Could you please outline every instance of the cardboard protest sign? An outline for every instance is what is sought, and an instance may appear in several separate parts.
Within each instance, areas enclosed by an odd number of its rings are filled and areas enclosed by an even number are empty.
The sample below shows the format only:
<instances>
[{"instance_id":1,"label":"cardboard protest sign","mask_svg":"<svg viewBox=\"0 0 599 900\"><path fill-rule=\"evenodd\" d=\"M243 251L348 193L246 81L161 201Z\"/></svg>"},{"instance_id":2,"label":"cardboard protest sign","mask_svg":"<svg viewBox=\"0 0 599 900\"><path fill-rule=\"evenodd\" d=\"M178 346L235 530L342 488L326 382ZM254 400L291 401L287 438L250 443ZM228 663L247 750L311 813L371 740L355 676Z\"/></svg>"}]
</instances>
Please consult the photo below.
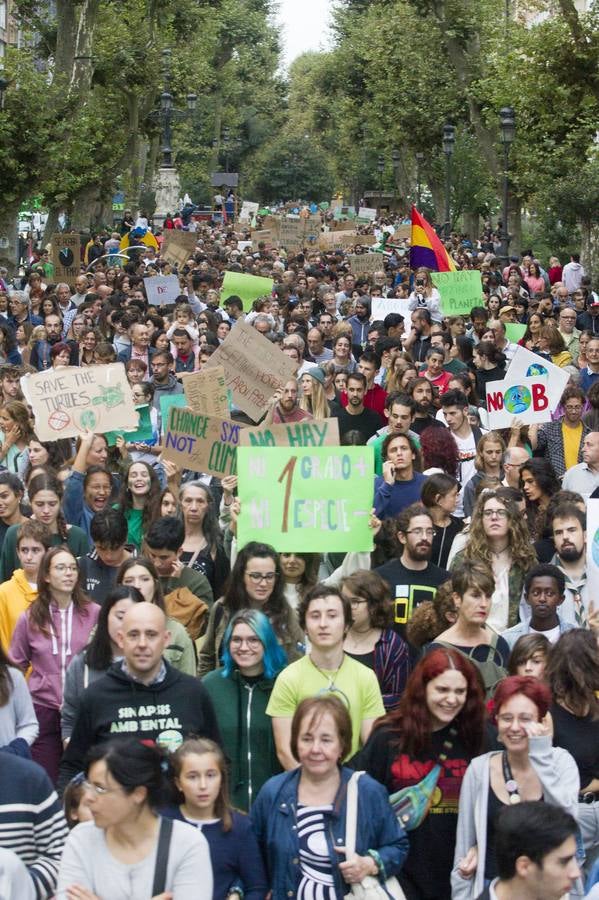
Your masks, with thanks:
<instances>
[{"instance_id":1,"label":"cardboard protest sign","mask_svg":"<svg viewBox=\"0 0 599 900\"><path fill-rule=\"evenodd\" d=\"M240 297L243 302L243 307L246 312L251 309L253 301L259 297L271 295L273 287L273 280L269 278L256 276L240 272L225 271L221 292L224 302L230 295L236 295Z\"/></svg>"},{"instance_id":2,"label":"cardboard protest sign","mask_svg":"<svg viewBox=\"0 0 599 900\"><path fill-rule=\"evenodd\" d=\"M224 369L226 387L231 391L233 403L241 409L254 421L258 421L267 410L269 400L278 388L282 388L288 380L295 377L296 364L276 346L243 321L238 321L215 353L204 363L204 368L211 368L216 365L222 365Z\"/></svg>"},{"instance_id":3,"label":"cardboard protest sign","mask_svg":"<svg viewBox=\"0 0 599 900\"><path fill-rule=\"evenodd\" d=\"M587 563L586 568L588 598L596 598L599 594L599 499L595 499L589 498L586 502L586 559ZM597 606L597 600L594 601L595 609Z\"/></svg>"},{"instance_id":4,"label":"cardboard protest sign","mask_svg":"<svg viewBox=\"0 0 599 900\"><path fill-rule=\"evenodd\" d=\"M372 532L368 525L373 495L374 452L372 447L324 447L309 449L270 447L239 447L238 452L238 491L241 502L241 513L238 523L238 546L242 547L259 533L260 540L270 544L279 552L321 552L324 545L330 552L369 551L373 546Z\"/></svg>"},{"instance_id":5,"label":"cardboard protest sign","mask_svg":"<svg viewBox=\"0 0 599 900\"><path fill-rule=\"evenodd\" d=\"M171 407L179 408L188 406L188 401L184 394L177 394L175 395L160 396L160 404L161 426L163 432L169 417Z\"/></svg>"},{"instance_id":6,"label":"cardboard protest sign","mask_svg":"<svg viewBox=\"0 0 599 900\"><path fill-rule=\"evenodd\" d=\"M407 223L403 223L405 224L400 224L395 227L393 235L393 239L397 241L407 240L411 240L411 224Z\"/></svg>"},{"instance_id":7,"label":"cardboard protest sign","mask_svg":"<svg viewBox=\"0 0 599 900\"><path fill-rule=\"evenodd\" d=\"M109 446L115 446L117 437L122 436L127 443L145 443L152 440L154 436L151 419L150 408L148 404L144 404L134 407L139 415L139 419L137 429L127 432L120 430L106 432L105 435Z\"/></svg>"},{"instance_id":8,"label":"cardboard protest sign","mask_svg":"<svg viewBox=\"0 0 599 900\"><path fill-rule=\"evenodd\" d=\"M253 251L258 251L260 242L264 244L266 248L278 247L278 238L275 237L275 232L271 229L263 229L252 232L252 236L251 247Z\"/></svg>"},{"instance_id":9,"label":"cardboard protest sign","mask_svg":"<svg viewBox=\"0 0 599 900\"><path fill-rule=\"evenodd\" d=\"M322 224L320 214L308 216L305 220L304 241L305 246L315 246L321 233Z\"/></svg>"},{"instance_id":10,"label":"cardboard protest sign","mask_svg":"<svg viewBox=\"0 0 599 900\"><path fill-rule=\"evenodd\" d=\"M51 260L54 266L54 277L55 281L72 281L80 274L81 254L81 242L79 233L59 233L53 235L51 239Z\"/></svg>"},{"instance_id":11,"label":"cardboard protest sign","mask_svg":"<svg viewBox=\"0 0 599 900\"><path fill-rule=\"evenodd\" d=\"M431 272L431 278L440 293L440 307L442 314L446 316L467 315L474 306L481 305L482 287L480 272L476 270L463 270L452 272Z\"/></svg>"},{"instance_id":12,"label":"cardboard protest sign","mask_svg":"<svg viewBox=\"0 0 599 900\"><path fill-rule=\"evenodd\" d=\"M168 262L174 265L183 266L194 253L198 238L196 234L192 232L187 232L177 229L167 229L164 233L164 239L160 253L161 257Z\"/></svg>"},{"instance_id":13,"label":"cardboard protest sign","mask_svg":"<svg viewBox=\"0 0 599 900\"><path fill-rule=\"evenodd\" d=\"M551 421L551 396L549 392L547 378L541 375L523 378L508 375L502 380L489 382L486 387L486 402L488 414L488 422L490 429L510 428L516 418L524 424L530 424L547 422ZM558 396L556 403L560 401Z\"/></svg>"},{"instance_id":14,"label":"cardboard protest sign","mask_svg":"<svg viewBox=\"0 0 599 900\"><path fill-rule=\"evenodd\" d=\"M144 279L144 286L149 304L158 306L164 304L173 303L181 293L178 275L156 276L148 277Z\"/></svg>"},{"instance_id":15,"label":"cardboard protest sign","mask_svg":"<svg viewBox=\"0 0 599 900\"><path fill-rule=\"evenodd\" d=\"M569 374L563 369L524 347L519 346L506 371L506 378L521 379L526 377L543 376L547 383L550 406L549 411L554 412L558 405L562 394L569 381Z\"/></svg>"},{"instance_id":16,"label":"cardboard protest sign","mask_svg":"<svg viewBox=\"0 0 599 900\"><path fill-rule=\"evenodd\" d=\"M386 316L391 313L396 313L402 316L409 321L411 314L409 307L409 299L391 298L384 298L372 297L371 315L372 321L377 321L384 320Z\"/></svg>"},{"instance_id":17,"label":"cardboard protest sign","mask_svg":"<svg viewBox=\"0 0 599 900\"><path fill-rule=\"evenodd\" d=\"M63 367L23 376L20 381L24 395L33 410L36 434L41 442L77 436L88 429L96 433L103 433L113 430L131 431L138 426L138 418L123 363L83 367Z\"/></svg>"},{"instance_id":18,"label":"cardboard protest sign","mask_svg":"<svg viewBox=\"0 0 599 900\"><path fill-rule=\"evenodd\" d=\"M527 327L526 324L514 323L505 323L505 328L507 340L514 343L518 343L523 337Z\"/></svg>"},{"instance_id":19,"label":"cardboard protest sign","mask_svg":"<svg viewBox=\"0 0 599 900\"><path fill-rule=\"evenodd\" d=\"M322 249L340 249L358 246L367 246L374 242L374 235L359 235L352 231L344 230L342 231L332 231L321 234L318 240L318 246Z\"/></svg>"},{"instance_id":20,"label":"cardboard protest sign","mask_svg":"<svg viewBox=\"0 0 599 900\"><path fill-rule=\"evenodd\" d=\"M259 204L257 202L243 201L241 209L239 213L239 222L245 222L250 221L257 213L259 208Z\"/></svg>"},{"instance_id":21,"label":"cardboard protest sign","mask_svg":"<svg viewBox=\"0 0 599 900\"><path fill-rule=\"evenodd\" d=\"M168 422L163 434L163 457L176 463L182 468L222 477L236 474L237 467L236 453L241 426L237 423L195 413L188 409L173 407L170 411Z\"/></svg>"},{"instance_id":22,"label":"cardboard protest sign","mask_svg":"<svg viewBox=\"0 0 599 900\"><path fill-rule=\"evenodd\" d=\"M359 207L358 212L358 218L363 219L368 221L372 221L376 219L377 215L377 210L374 208L363 207Z\"/></svg>"},{"instance_id":23,"label":"cardboard protest sign","mask_svg":"<svg viewBox=\"0 0 599 900\"><path fill-rule=\"evenodd\" d=\"M381 254L373 253L364 253L366 254L348 255L348 259L350 270L354 275L370 275L376 272L384 270L384 258Z\"/></svg>"},{"instance_id":24,"label":"cardboard protest sign","mask_svg":"<svg viewBox=\"0 0 599 900\"><path fill-rule=\"evenodd\" d=\"M245 428L241 431L239 445L243 446L270 447L306 447L339 446L339 431L338 418L329 418L323 420L313 421L305 420L300 422Z\"/></svg>"},{"instance_id":25,"label":"cardboard protest sign","mask_svg":"<svg viewBox=\"0 0 599 900\"><path fill-rule=\"evenodd\" d=\"M193 412L224 418L229 416L229 409L224 369L221 365L210 368L203 367L201 371L188 374L182 380L185 395L188 405Z\"/></svg>"},{"instance_id":26,"label":"cardboard protest sign","mask_svg":"<svg viewBox=\"0 0 599 900\"><path fill-rule=\"evenodd\" d=\"M299 251L303 248L305 232L305 223L303 219L285 217L280 221L279 244L287 250L292 252Z\"/></svg>"}]
</instances>

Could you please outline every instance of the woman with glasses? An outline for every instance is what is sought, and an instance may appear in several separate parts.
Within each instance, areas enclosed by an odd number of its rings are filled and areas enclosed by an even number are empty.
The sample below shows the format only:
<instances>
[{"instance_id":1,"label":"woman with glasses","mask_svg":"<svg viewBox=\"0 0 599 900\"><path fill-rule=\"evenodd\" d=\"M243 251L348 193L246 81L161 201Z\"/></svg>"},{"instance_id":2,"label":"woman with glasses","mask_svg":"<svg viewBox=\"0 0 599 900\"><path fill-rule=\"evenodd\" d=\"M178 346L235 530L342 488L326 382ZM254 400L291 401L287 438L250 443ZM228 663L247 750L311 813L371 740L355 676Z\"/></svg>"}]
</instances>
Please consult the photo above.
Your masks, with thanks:
<instances>
[{"instance_id":1,"label":"woman with glasses","mask_svg":"<svg viewBox=\"0 0 599 900\"><path fill-rule=\"evenodd\" d=\"M285 651L290 662L294 661L304 654L304 635L295 613L285 599L283 579L276 551L268 545L250 541L239 553L231 572L227 589L222 597L211 608L206 632L199 659L199 673L201 677L219 666L225 632L228 624L234 614L244 609L256 609L265 613L269 619L278 640Z\"/></svg>"},{"instance_id":2,"label":"woman with glasses","mask_svg":"<svg viewBox=\"0 0 599 900\"><path fill-rule=\"evenodd\" d=\"M519 616L519 605L526 573L537 561L525 519L517 508L502 492L510 490L500 488L496 490L483 490L474 507L466 546L455 555L451 563L452 570L464 561L484 563L492 570L495 582L488 625L499 633L517 623Z\"/></svg>"},{"instance_id":3,"label":"woman with glasses","mask_svg":"<svg viewBox=\"0 0 599 900\"><path fill-rule=\"evenodd\" d=\"M121 739L92 749L88 755L84 783L93 822L84 822L69 833L59 869L56 900L148 900L151 896L156 900L213 900L213 875L208 844L200 829L175 820L162 852L159 843L164 825L156 810L164 803L168 787L166 778L167 762L157 748L135 739ZM163 859L164 865L162 878L157 877Z\"/></svg>"},{"instance_id":4,"label":"woman with glasses","mask_svg":"<svg viewBox=\"0 0 599 900\"><path fill-rule=\"evenodd\" d=\"M578 819L578 796L580 781L576 765L570 754L561 748L552 746L553 728L551 717L548 713L552 695L544 683L533 677L511 676L504 679L495 690L493 709L499 740L505 749L487 753L472 760L464 777L460 797L454 866L451 876L452 900L473 900L481 895L486 883L498 875L494 846L497 818L505 807L523 801L541 800L550 805L560 806Z\"/></svg>"},{"instance_id":5,"label":"woman with glasses","mask_svg":"<svg viewBox=\"0 0 599 900\"><path fill-rule=\"evenodd\" d=\"M32 758L45 768L52 781L56 783L62 748L60 728L60 714L67 668L73 657L83 649L98 618L100 608L86 597L81 587L78 563L72 552L64 546L49 549L42 559L37 577L38 595L27 611L21 614L14 631L10 648L10 658L23 672L32 669L28 684L40 728L38 738L32 746Z\"/></svg>"},{"instance_id":6,"label":"woman with glasses","mask_svg":"<svg viewBox=\"0 0 599 900\"><path fill-rule=\"evenodd\" d=\"M345 637L343 648L345 653L374 671L377 677L386 712L398 705L412 667L408 645L392 628L392 609L390 591L387 582L374 572L362 570L342 579L340 585L341 595L350 602L352 623Z\"/></svg>"},{"instance_id":7,"label":"woman with glasses","mask_svg":"<svg viewBox=\"0 0 599 900\"><path fill-rule=\"evenodd\" d=\"M263 784L273 775L281 771L274 743L271 718L265 714L276 676L287 664L286 654L278 642L268 618L259 610L247 609L235 614L225 630L222 655L223 667L206 675L202 682L212 701L214 708L219 710L219 725L224 750L229 762L231 798L233 807L248 811Z\"/></svg>"}]
</instances>

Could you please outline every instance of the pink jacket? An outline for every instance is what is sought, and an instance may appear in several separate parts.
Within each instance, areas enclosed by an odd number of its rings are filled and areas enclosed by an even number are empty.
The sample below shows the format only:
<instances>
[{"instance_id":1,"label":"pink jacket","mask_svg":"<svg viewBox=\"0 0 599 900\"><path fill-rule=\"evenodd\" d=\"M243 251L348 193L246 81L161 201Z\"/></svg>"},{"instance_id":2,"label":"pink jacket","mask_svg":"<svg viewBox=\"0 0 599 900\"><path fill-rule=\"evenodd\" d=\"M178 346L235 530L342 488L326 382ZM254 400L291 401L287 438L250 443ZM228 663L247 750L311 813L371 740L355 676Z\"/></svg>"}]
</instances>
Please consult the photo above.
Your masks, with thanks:
<instances>
[{"instance_id":1,"label":"pink jacket","mask_svg":"<svg viewBox=\"0 0 599 900\"><path fill-rule=\"evenodd\" d=\"M91 601L84 610L80 610L72 603L65 609L60 609L54 602L50 607L52 625L45 631L40 630L30 622L30 611L23 612L17 622L11 642L9 655L14 664L24 671L31 665L32 669L28 684L32 700L39 705L55 709L60 709L63 697L63 689L66 670L72 658L86 646L90 632L96 624L101 607Z\"/></svg>"}]
</instances>

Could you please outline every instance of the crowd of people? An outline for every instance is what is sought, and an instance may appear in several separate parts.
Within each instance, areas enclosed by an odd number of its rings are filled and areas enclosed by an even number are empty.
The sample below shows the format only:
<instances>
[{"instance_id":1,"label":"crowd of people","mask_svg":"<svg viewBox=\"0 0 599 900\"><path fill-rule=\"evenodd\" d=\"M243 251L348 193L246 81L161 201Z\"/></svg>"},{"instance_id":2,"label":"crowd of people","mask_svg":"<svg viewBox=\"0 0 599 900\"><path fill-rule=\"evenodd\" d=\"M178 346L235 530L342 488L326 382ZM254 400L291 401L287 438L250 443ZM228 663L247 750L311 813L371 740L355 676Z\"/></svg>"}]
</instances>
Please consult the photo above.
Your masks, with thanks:
<instances>
[{"instance_id":1,"label":"crowd of people","mask_svg":"<svg viewBox=\"0 0 599 900\"><path fill-rule=\"evenodd\" d=\"M499 262L491 231L474 243L456 234L445 246L459 268L480 271L480 301L467 315L447 317L428 269L411 269L405 241L381 240L380 268L368 277L354 273L342 250L291 252L259 243L235 225L197 225L195 250L177 270L149 245L118 267L108 255L120 235L99 234L83 249L91 261L71 283L55 283L48 258L36 259L22 282L0 282L0 794L0 897L42 900L265 900L390 896L410 900L548 900L598 895L594 864L599 848L599 611L587 562L586 501L599 496L599 298L579 261L537 260L531 252ZM256 533L243 547L236 538L241 507L236 476L216 477L179 468L163 457L162 398L182 394L184 374L200 371L242 318L295 363L296 374L272 394L263 423L279 424L337 419L341 445L372 446L372 552L332 553L278 552ZM40 441L20 380L27 372L123 362L135 405L149 408L153 436L140 443L85 430L75 439ZM502 380L520 345L568 372L568 383L559 405L542 425L489 429L486 386ZM272 278L273 291L249 304L220 290L225 270ZM147 303L148 279L173 272L179 279L181 296L163 308ZM254 423L229 400L231 418L244 426ZM507 339L506 325L522 325L518 341ZM391 311L377 319L380 298Z\"/></svg>"}]
</instances>

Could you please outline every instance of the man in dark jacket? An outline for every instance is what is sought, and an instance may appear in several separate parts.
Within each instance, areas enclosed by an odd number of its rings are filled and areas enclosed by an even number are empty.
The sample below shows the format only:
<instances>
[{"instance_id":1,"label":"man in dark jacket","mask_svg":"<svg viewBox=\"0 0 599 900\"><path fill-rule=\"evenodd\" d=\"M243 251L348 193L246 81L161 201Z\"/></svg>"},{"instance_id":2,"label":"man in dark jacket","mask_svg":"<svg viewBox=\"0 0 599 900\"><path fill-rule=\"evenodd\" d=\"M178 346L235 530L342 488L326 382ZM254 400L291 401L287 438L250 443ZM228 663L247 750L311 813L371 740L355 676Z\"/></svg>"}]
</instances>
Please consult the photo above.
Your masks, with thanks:
<instances>
[{"instance_id":1,"label":"man in dark jacket","mask_svg":"<svg viewBox=\"0 0 599 900\"><path fill-rule=\"evenodd\" d=\"M63 788L71 777L82 769L86 753L92 746L122 735L150 741L173 751L191 734L222 742L212 704L207 693L199 680L176 670L163 659L162 655L170 640L165 614L156 606L146 602L133 605L124 617L117 637L124 659L110 667L106 674L91 684L82 695L71 738L60 767L59 787Z\"/></svg>"},{"instance_id":2,"label":"man in dark jacket","mask_svg":"<svg viewBox=\"0 0 599 900\"><path fill-rule=\"evenodd\" d=\"M152 375L150 382L154 389L154 393L152 404L159 414L161 410L160 403L160 397L183 394L183 387L172 372L174 361L172 354L168 351L158 351L153 356L150 364Z\"/></svg>"}]
</instances>

